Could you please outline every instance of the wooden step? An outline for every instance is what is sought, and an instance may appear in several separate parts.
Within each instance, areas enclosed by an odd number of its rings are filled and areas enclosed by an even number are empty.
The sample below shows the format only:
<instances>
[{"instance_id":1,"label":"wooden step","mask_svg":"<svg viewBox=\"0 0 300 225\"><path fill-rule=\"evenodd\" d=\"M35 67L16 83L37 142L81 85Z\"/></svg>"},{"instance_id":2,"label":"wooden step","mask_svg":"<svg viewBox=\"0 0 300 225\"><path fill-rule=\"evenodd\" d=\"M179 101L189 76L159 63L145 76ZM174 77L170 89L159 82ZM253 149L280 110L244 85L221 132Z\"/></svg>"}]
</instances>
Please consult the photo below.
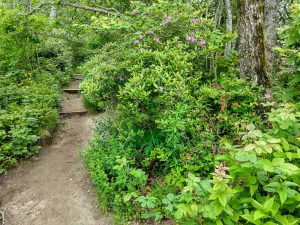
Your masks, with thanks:
<instances>
[{"instance_id":1,"label":"wooden step","mask_svg":"<svg viewBox=\"0 0 300 225\"><path fill-rule=\"evenodd\" d=\"M88 113L88 111L86 110L82 110L84 111L80 111L66 112L60 112L60 116L66 117L70 116L79 115L84 115Z\"/></svg>"},{"instance_id":2,"label":"wooden step","mask_svg":"<svg viewBox=\"0 0 300 225\"><path fill-rule=\"evenodd\" d=\"M73 77L73 80L78 81L79 81L83 80L83 76L79 74L75 74Z\"/></svg>"},{"instance_id":3,"label":"wooden step","mask_svg":"<svg viewBox=\"0 0 300 225\"><path fill-rule=\"evenodd\" d=\"M80 89L75 89L67 88L62 90L65 92L71 94L75 94L80 93Z\"/></svg>"}]
</instances>

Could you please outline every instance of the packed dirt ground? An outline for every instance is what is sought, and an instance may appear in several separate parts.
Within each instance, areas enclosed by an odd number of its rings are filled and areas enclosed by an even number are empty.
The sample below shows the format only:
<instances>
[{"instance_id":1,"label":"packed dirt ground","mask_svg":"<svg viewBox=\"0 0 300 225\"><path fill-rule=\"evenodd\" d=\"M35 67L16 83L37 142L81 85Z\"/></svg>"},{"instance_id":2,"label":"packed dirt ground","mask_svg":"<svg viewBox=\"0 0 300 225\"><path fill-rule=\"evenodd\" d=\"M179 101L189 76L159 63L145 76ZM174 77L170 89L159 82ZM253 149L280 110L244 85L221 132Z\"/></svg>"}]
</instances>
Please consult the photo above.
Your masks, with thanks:
<instances>
[{"instance_id":1,"label":"packed dirt ground","mask_svg":"<svg viewBox=\"0 0 300 225\"><path fill-rule=\"evenodd\" d=\"M84 166L79 154L91 136L91 126L94 118L102 115L96 115L86 114L84 115L69 115L68 117L62 118L58 130L54 135L50 143L44 145L39 153L28 160L22 163L16 168L9 171L0 177L0 211L4 216L4 221L0 221L0 225L33 225L108 225L112 222L101 214L97 206L97 198L90 181L89 176ZM84 110L81 101L81 97L77 94L72 94L64 97L63 112L67 112Z\"/></svg>"}]
</instances>

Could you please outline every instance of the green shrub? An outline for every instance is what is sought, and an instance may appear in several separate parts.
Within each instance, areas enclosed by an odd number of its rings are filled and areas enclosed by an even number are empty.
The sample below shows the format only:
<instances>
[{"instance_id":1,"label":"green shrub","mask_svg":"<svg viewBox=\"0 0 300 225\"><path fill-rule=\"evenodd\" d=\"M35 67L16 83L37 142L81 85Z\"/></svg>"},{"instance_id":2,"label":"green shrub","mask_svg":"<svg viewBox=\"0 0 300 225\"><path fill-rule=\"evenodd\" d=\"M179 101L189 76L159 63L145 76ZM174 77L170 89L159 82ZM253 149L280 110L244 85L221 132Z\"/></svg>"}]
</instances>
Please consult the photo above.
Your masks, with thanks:
<instances>
[{"instance_id":1,"label":"green shrub","mask_svg":"<svg viewBox=\"0 0 300 225\"><path fill-rule=\"evenodd\" d=\"M38 15L22 16L20 10L3 7L0 11L0 174L8 167L14 165L20 160L28 157L37 152L39 148L38 142L43 135L53 129L56 125L58 118L58 111L61 105L60 98L60 87L68 83L71 77L72 67L72 52L64 40L47 36L44 34L49 34L52 28L46 17L42 15Z\"/></svg>"},{"instance_id":2,"label":"green shrub","mask_svg":"<svg viewBox=\"0 0 300 225\"><path fill-rule=\"evenodd\" d=\"M213 21L204 17L205 12L202 8L198 11L187 8L185 4L177 3L163 2L149 6L135 1L133 12L137 13L133 15L128 13L121 18L116 18L103 16L94 19L91 25L93 29L101 34L114 36L103 48L99 49L100 54L96 55L81 68L86 78L82 84L81 87L85 101L96 110L103 110L106 105L111 105L118 100L117 96L119 88L124 86L127 80L131 77L134 70L137 71L152 64L156 64L151 55L157 52L167 52L169 48L178 48L178 54L184 51L189 58L186 60L190 63L191 70L198 71L198 75L203 80L213 79L218 76L223 72L232 72L236 69L231 65L235 65L236 61L235 53L225 58L223 53L226 41L232 39L233 35L226 35L216 29Z\"/></svg>"},{"instance_id":3,"label":"green shrub","mask_svg":"<svg viewBox=\"0 0 300 225\"><path fill-rule=\"evenodd\" d=\"M58 108L60 105L59 94L58 89L54 89L46 85L34 82L27 83L26 85L19 85L15 84L10 81L9 86L4 85L6 80L1 80L0 83L0 146L0 171L3 172L4 168L15 164L20 159L30 156L38 150L37 142L45 131L50 131L55 127L58 117Z\"/></svg>"},{"instance_id":4,"label":"green shrub","mask_svg":"<svg viewBox=\"0 0 300 225\"><path fill-rule=\"evenodd\" d=\"M218 166L213 174L213 178L207 180L196 176L190 173L184 183L185 185L180 193L172 192L167 192L164 199L162 196L156 197L156 204L152 207L141 205L145 210L145 215L154 217L157 213L172 218L182 224L224 224L228 225L235 224L286 224L299 224L300 215L298 210L300 202L300 170L299 165L300 142L299 137L300 131L299 114L294 105L287 104L269 113L270 120L272 127L264 132L259 131L253 124L247 125L247 131L242 134L243 145L236 147L232 147L227 145L229 152L218 157Z\"/></svg>"},{"instance_id":5,"label":"green shrub","mask_svg":"<svg viewBox=\"0 0 300 225\"><path fill-rule=\"evenodd\" d=\"M300 27L300 4L294 4L291 8L290 22L287 25L280 29L279 35L283 42L283 46L280 48L276 48L280 55L281 59L285 64L281 65L279 73L274 77L274 81L276 85L274 85L274 90L275 95L279 100L284 101L293 101L299 104L300 96L299 92L300 88L300 52L299 48L300 42L300 35L299 31Z\"/></svg>"},{"instance_id":6,"label":"green shrub","mask_svg":"<svg viewBox=\"0 0 300 225\"><path fill-rule=\"evenodd\" d=\"M213 22L203 17L202 11L195 11L183 4L161 2L148 7L138 4L136 11L140 13L141 7L147 16L137 14L116 22L107 18L94 21L102 30L111 29L120 30L120 41L108 44L102 49L100 53L82 67L86 77L81 87L86 101L97 109L103 109L106 104L112 111L105 120L99 122L85 156L93 181L97 188L103 208L113 210L130 218L150 218L155 217L157 221L165 217L165 213L157 211L157 205L169 191L177 192L183 188L186 175L192 173L198 176L207 177L214 167L217 154L222 154L220 145L228 139L238 143L242 141L238 134L250 121L260 126L262 121L257 112L262 90L251 82L236 78L235 73L235 56L224 56L224 46L229 37L215 29ZM150 214L144 214L151 209Z\"/></svg>"}]
</instances>

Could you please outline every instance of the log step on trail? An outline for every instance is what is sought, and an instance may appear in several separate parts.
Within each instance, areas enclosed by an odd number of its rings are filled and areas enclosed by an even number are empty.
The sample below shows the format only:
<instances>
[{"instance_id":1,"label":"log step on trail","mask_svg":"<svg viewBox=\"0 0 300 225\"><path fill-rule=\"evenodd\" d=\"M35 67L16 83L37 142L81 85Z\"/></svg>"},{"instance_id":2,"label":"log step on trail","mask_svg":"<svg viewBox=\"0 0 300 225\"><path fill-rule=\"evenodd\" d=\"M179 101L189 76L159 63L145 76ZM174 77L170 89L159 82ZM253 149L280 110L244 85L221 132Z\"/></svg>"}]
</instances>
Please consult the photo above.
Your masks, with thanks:
<instances>
[{"instance_id":1,"label":"log step on trail","mask_svg":"<svg viewBox=\"0 0 300 225\"><path fill-rule=\"evenodd\" d=\"M80 93L80 89L76 88L75 89L71 88L67 88L63 89L63 91L69 94L75 94Z\"/></svg>"},{"instance_id":2,"label":"log step on trail","mask_svg":"<svg viewBox=\"0 0 300 225\"><path fill-rule=\"evenodd\" d=\"M76 74L73 76L73 80L78 81L79 81L83 80L83 76L80 74Z\"/></svg>"},{"instance_id":3,"label":"log step on trail","mask_svg":"<svg viewBox=\"0 0 300 225\"><path fill-rule=\"evenodd\" d=\"M88 113L83 104L81 94L80 96L80 91L79 86L80 80L76 79L74 79L80 75L76 75L73 77L73 81L70 87L63 89L64 92L68 94L66 95L64 95L63 98L63 108L61 112L60 111L60 116L64 117L68 117L78 115L84 115Z\"/></svg>"},{"instance_id":4,"label":"log step on trail","mask_svg":"<svg viewBox=\"0 0 300 225\"><path fill-rule=\"evenodd\" d=\"M60 116L64 117L68 117L74 115L84 115L88 113L88 111L86 110L82 110L84 111L79 111L65 112L60 112Z\"/></svg>"}]
</instances>

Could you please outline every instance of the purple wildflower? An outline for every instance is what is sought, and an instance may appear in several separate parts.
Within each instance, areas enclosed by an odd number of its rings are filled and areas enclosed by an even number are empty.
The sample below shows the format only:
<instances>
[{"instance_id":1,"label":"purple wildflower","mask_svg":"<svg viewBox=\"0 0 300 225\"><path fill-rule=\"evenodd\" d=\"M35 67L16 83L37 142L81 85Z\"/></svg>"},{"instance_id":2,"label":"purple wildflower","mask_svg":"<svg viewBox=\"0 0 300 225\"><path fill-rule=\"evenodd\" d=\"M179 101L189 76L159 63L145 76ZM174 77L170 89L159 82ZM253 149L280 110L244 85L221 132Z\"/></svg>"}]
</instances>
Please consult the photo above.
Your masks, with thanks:
<instances>
[{"instance_id":1,"label":"purple wildflower","mask_svg":"<svg viewBox=\"0 0 300 225\"><path fill-rule=\"evenodd\" d=\"M144 35L139 35L139 37L137 37L141 40L144 39Z\"/></svg>"},{"instance_id":2,"label":"purple wildflower","mask_svg":"<svg viewBox=\"0 0 300 225\"><path fill-rule=\"evenodd\" d=\"M195 42L197 41L196 37L192 36L188 36L187 38L186 36L186 40L194 43Z\"/></svg>"},{"instance_id":3,"label":"purple wildflower","mask_svg":"<svg viewBox=\"0 0 300 225\"><path fill-rule=\"evenodd\" d=\"M199 45L203 47L207 45L206 41L205 40L201 40L199 43Z\"/></svg>"},{"instance_id":4,"label":"purple wildflower","mask_svg":"<svg viewBox=\"0 0 300 225\"><path fill-rule=\"evenodd\" d=\"M195 24L200 22L200 20L198 19L193 18L191 21L192 23L196 23Z\"/></svg>"},{"instance_id":5,"label":"purple wildflower","mask_svg":"<svg viewBox=\"0 0 300 225\"><path fill-rule=\"evenodd\" d=\"M193 43L197 41L197 40L193 35L191 38L191 42L193 42Z\"/></svg>"},{"instance_id":6,"label":"purple wildflower","mask_svg":"<svg viewBox=\"0 0 300 225\"><path fill-rule=\"evenodd\" d=\"M153 38L154 42L159 43L160 41L160 39L156 37Z\"/></svg>"},{"instance_id":7,"label":"purple wildflower","mask_svg":"<svg viewBox=\"0 0 300 225\"><path fill-rule=\"evenodd\" d=\"M166 23L170 23L172 19L170 16L167 16L165 20Z\"/></svg>"},{"instance_id":8,"label":"purple wildflower","mask_svg":"<svg viewBox=\"0 0 300 225\"><path fill-rule=\"evenodd\" d=\"M139 44L139 40L135 40L134 43L135 45Z\"/></svg>"}]
</instances>

